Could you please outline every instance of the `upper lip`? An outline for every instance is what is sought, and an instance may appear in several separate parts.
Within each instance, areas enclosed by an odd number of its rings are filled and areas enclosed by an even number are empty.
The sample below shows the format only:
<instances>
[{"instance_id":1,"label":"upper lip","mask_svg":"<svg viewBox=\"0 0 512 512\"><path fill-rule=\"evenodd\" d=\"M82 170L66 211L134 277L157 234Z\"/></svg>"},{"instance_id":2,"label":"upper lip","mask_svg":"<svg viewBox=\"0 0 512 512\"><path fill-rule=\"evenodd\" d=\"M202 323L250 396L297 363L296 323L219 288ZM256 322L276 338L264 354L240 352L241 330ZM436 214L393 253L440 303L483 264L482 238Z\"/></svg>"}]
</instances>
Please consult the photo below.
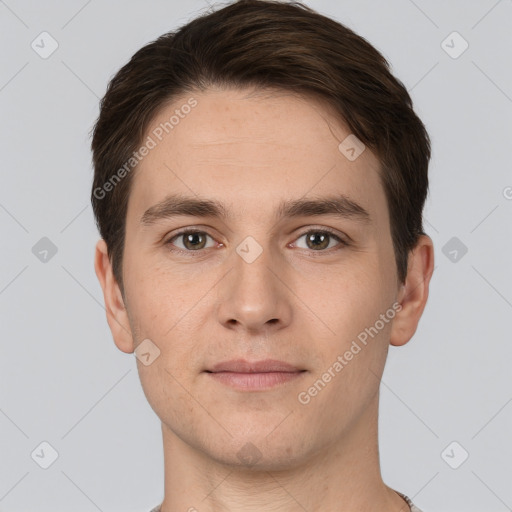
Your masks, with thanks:
<instances>
[{"instance_id":1,"label":"upper lip","mask_svg":"<svg viewBox=\"0 0 512 512\"><path fill-rule=\"evenodd\" d=\"M300 368L280 360L269 359L251 362L243 359L236 359L215 364L211 368L206 371L211 372L221 372L254 373L279 372L297 372L302 371Z\"/></svg>"}]
</instances>

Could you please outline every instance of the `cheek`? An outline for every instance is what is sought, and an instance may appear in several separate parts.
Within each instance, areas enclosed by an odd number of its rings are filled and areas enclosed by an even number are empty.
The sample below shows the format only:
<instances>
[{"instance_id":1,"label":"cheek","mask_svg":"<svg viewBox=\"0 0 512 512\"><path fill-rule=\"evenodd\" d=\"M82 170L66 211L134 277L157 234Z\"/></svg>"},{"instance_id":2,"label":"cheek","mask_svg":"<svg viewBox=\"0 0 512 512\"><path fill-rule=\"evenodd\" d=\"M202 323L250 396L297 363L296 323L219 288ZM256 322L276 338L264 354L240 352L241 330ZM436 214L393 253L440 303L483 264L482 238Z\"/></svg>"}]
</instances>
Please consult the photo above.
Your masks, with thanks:
<instances>
[{"instance_id":1,"label":"cheek","mask_svg":"<svg viewBox=\"0 0 512 512\"><path fill-rule=\"evenodd\" d=\"M327 345L331 347L327 352L328 357L332 359L350 349L352 342L360 341L361 351L354 359L363 360L376 356L380 357L386 348L391 326L391 314L386 317L387 322L381 321L381 315L386 313L392 306L394 296L388 269L388 276L382 275L383 267L376 253L367 253L361 255L360 262L345 268L332 272L321 288L316 287L308 292L309 300L324 321L330 328L330 337L332 342ZM370 351L365 349L364 341L375 347Z\"/></svg>"},{"instance_id":2,"label":"cheek","mask_svg":"<svg viewBox=\"0 0 512 512\"><path fill-rule=\"evenodd\" d=\"M335 333L320 346L322 364L316 368L317 372L312 379L310 385L316 386L315 382L320 380L319 389L326 383L325 388L315 406L321 409L327 407L329 403L336 403L337 407L330 413L334 422L343 422L343 414L358 415L373 398L379 387L379 380L382 374L389 344L390 329L394 311L387 299L389 293L382 281L375 279L374 272L367 269L356 273L350 278L343 279L343 284L329 287L330 300L329 315L324 318ZM381 319L381 315L385 316L385 321Z\"/></svg>"},{"instance_id":3,"label":"cheek","mask_svg":"<svg viewBox=\"0 0 512 512\"><path fill-rule=\"evenodd\" d=\"M190 399L190 394L185 390L191 387L174 367L170 366L163 353L148 367L143 366L138 362L139 377L144 394L150 406L165 425L172 425L181 431L182 436L192 435L193 439L198 417L203 413L196 401Z\"/></svg>"},{"instance_id":4,"label":"cheek","mask_svg":"<svg viewBox=\"0 0 512 512\"><path fill-rule=\"evenodd\" d=\"M130 277L126 284L128 310L136 344L147 338L157 346L160 354L154 363L165 382L173 379L164 372L166 368L177 377L186 372L191 353L193 353L200 338L196 333L200 324L197 319L197 312L202 310L197 306L205 292L199 287L190 286L189 279L170 269L156 266L152 267L146 262L138 267L134 265L131 269Z\"/></svg>"},{"instance_id":5,"label":"cheek","mask_svg":"<svg viewBox=\"0 0 512 512\"><path fill-rule=\"evenodd\" d=\"M187 291L179 281L179 275L173 274L169 270L159 265L152 264L150 258L144 260L142 256L132 257L126 267L126 288L130 310L146 328L151 327L155 328L162 322L167 323L167 330L173 325L173 317L179 313L186 303Z\"/></svg>"},{"instance_id":6,"label":"cheek","mask_svg":"<svg viewBox=\"0 0 512 512\"><path fill-rule=\"evenodd\" d=\"M379 273L378 263L372 253L358 254L350 264L336 269L329 273L324 284L324 293L329 299L330 309L335 308L343 312L350 313L350 318L357 319L372 313L382 300L382 288L383 282Z\"/></svg>"}]
</instances>

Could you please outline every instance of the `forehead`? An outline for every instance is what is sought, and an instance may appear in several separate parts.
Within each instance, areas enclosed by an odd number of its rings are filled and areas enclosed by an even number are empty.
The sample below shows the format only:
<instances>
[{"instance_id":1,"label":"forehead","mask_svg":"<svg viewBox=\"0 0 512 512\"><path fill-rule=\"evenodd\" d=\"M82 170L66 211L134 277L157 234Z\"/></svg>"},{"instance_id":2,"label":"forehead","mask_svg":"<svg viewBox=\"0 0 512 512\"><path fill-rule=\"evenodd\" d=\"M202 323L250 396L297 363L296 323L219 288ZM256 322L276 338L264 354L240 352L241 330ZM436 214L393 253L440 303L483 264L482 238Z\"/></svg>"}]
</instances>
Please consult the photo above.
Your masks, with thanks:
<instances>
[{"instance_id":1,"label":"forehead","mask_svg":"<svg viewBox=\"0 0 512 512\"><path fill-rule=\"evenodd\" d=\"M224 90L211 90L187 94L162 107L150 124L144 139L151 138L155 145L139 164L133 178L130 202L138 211L149 207L172 193L183 193L187 195L209 196L235 210L262 209L263 204L282 203L283 198L292 199L314 196L342 194L356 201L369 211L386 215L385 196L378 177L379 161L367 147L353 162L339 150L339 144L351 133L331 112L327 105L312 97L303 97L288 92Z\"/></svg>"}]
</instances>

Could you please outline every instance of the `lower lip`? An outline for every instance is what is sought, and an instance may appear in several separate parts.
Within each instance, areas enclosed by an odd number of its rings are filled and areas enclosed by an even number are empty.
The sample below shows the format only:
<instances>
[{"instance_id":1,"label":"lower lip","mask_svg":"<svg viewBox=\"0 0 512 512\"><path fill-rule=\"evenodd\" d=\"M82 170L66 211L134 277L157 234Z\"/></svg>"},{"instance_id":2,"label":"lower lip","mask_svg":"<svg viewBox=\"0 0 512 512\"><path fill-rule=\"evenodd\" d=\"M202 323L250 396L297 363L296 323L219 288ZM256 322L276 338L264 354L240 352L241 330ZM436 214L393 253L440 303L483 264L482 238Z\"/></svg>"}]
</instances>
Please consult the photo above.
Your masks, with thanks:
<instances>
[{"instance_id":1,"label":"lower lip","mask_svg":"<svg viewBox=\"0 0 512 512\"><path fill-rule=\"evenodd\" d=\"M254 373L219 372L214 373L206 372L214 379L224 384L240 390L265 390L284 383L289 382L303 375L306 371L298 372L276 372Z\"/></svg>"}]
</instances>

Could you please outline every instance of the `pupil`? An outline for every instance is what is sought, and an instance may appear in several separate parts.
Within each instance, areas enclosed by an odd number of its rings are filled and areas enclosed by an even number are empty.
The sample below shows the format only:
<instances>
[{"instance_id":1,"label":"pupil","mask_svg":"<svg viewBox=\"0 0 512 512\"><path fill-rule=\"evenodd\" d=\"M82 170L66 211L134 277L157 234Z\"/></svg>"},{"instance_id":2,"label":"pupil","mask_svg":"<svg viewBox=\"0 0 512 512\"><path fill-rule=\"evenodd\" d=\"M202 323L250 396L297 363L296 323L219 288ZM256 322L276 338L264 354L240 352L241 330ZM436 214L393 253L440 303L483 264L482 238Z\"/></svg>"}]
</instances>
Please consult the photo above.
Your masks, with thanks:
<instances>
[{"instance_id":1,"label":"pupil","mask_svg":"<svg viewBox=\"0 0 512 512\"><path fill-rule=\"evenodd\" d=\"M186 243L191 245L192 248L196 248L201 244L194 243L194 239L197 237L202 238L200 234L201 233L191 233L186 236Z\"/></svg>"},{"instance_id":2,"label":"pupil","mask_svg":"<svg viewBox=\"0 0 512 512\"><path fill-rule=\"evenodd\" d=\"M328 235L324 234L313 234L308 237L308 241L311 242L314 248L322 247L326 246L325 242L328 238ZM315 243L314 240L318 237L321 239L319 244Z\"/></svg>"}]
</instances>

